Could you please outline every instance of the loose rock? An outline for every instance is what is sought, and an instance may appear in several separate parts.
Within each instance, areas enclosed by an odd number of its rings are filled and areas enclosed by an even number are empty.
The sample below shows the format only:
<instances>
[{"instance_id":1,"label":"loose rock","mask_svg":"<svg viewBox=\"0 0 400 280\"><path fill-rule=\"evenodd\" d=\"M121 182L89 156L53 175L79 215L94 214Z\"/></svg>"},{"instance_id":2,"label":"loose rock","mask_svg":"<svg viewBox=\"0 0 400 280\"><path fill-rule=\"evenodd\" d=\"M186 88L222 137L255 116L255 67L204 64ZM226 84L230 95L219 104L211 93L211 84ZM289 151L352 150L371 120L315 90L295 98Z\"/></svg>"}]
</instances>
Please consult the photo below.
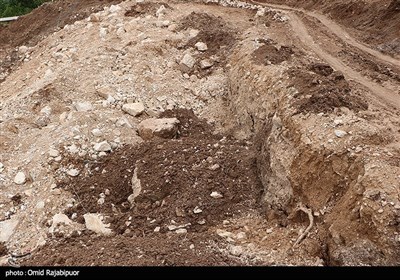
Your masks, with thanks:
<instances>
[{"instance_id":1,"label":"loose rock","mask_svg":"<svg viewBox=\"0 0 400 280\"><path fill-rule=\"evenodd\" d=\"M76 102L74 106L77 111L80 112L86 112L92 110L93 108L92 104L89 102Z\"/></svg>"},{"instance_id":2,"label":"loose rock","mask_svg":"<svg viewBox=\"0 0 400 280\"><path fill-rule=\"evenodd\" d=\"M196 62L195 58L191 55L189 54L185 54L180 63L185 66L189 68L189 69L193 68Z\"/></svg>"},{"instance_id":3,"label":"loose rock","mask_svg":"<svg viewBox=\"0 0 400 280\"><path fill-rule=\"evenodd\" d=\"M195 44L195 48L196 47L198 51L204 51L208 50L208 48L206 44L202 42L199 42Z\"/></svg>"},{"instance_id":4,"label":"loose rock","mask_svg":"<svg viewBox=\"0 0 400 280\"><path fill-rule=\"evenodd\" d=\"M50 148L48 154L49 152L49 156L54 158L59 156L59 151L54 149Z\"/></svg>"},{"instance_id":5,"label":"loose rock","mask_svg":"<svg viewBox=\"0 0 400 280\"><path fill-rule=\"evenodd\" d=\"M339 138L342 138L347 135L347 132L346 132L342 130L336 130L334 131L335 135Z\"/></svg>"},{"instance_id":6,"label":"loose rock","mask_svg":"<svg viewBox=\"0 0 400 280\"><path fill-rule=\"evenodd\" d=\"M224 196L218 192L215 191L211 193L210 196L214 198L221 198Z\"/></svg>"},{"instance_id":7,"label":"loose rock","mask_svg":"<svg viewBox=\"0 0 400 280\"><path fill-rule=\"evenodd\" d=\"M136 117L140 115L145 111L145 107L144 107L143 103L139 102L135 103L133 103L125 104L123 105L122 110L128 114L133 116Z\"/></svg>"},{"instance_id":8,"label":"loose rock","mask_svg":"<svg viewBox=\"0 0 400 280\"><path fill-rule=\"evenodd\" d=\"M96 143L94 146L94 150L98 152L106 152L111 151L111 147L109 143L106 141L102 141L104 142Z\"/></svg>"},{"instance_id":9,"label":"loose rock","mask_svg":"<svg viewBox=\"0 0 400 280\"><path fill-rule=\"evenodd\" d=\"M26 176L24 172L18 172L14 178L14 183L18 185L21 185L25 183L26 181Z\"/></svg>"},{"instance_id":10,"label":"loose rock","mask_svg":"<svg viewBox=\"0 0 400 280\"><path fill-rule=\"evenodd\" d=\"M200 64L200 68L204 70L207 69L211 68L213 66L213 62L207 59L203 60L201 60Z\"/></svg>"},{"instance_id":11,"label":"loose rock","mask_svg":"<svg viewBox=\"0 0 400 280\"><path fill-rule=\"evenodd\" d=\"M156 136L162 138L173 138L177 135L178 131L178 124L181 122L176 118L166 118L158 119L152 118L143 121L139 124L138 128L138 132L140 136L144 139L150 139Z\"/></svg>"},{"instance_id":12,"label":"loose rock","mask_svg":"<svg viewBox=\"0 0 400 280\"><path fill-rule=\"evenodd\" d=\"M79 175L80 171L77 169L73 168L68 170L67 169L67 173L66 171L67 175L68 175L72 177L75 177Z\"/></svg>"},{"instance_id":13,"label":"loose rock","mask_svg":"<svg viewBox=\"0 0 400 280\"><path fill-rule=\"evenodd\" d=\"M84 215L84 216L86 228L96 233L104 235L108 235L112 234L112 230L110 229L109 228L109 224L104 224L101 218L101 216L100 214L88 213Z\"/></svg>"}]
</instances>

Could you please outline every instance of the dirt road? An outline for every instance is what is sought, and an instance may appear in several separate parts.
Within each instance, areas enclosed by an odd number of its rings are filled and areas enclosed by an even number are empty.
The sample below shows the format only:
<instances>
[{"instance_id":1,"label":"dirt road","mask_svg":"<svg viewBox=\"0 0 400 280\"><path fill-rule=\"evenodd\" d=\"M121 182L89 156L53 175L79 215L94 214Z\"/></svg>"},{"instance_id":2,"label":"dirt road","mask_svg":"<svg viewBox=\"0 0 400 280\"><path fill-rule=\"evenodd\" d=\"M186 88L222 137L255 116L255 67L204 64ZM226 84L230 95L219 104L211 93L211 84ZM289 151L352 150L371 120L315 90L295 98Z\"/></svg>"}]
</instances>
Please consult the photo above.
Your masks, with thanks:
<instances>
[{"instance_id":1,"label":"dirt road","mask_svg":"<svg viewBox=\"0 0 400 280\"><path fill-rule=\"evenodd\" d=\"M302 13L317 19L322 23L335 35L346 43L371 55L375 58L384 62L389 63L395 66L400 65L400 61L391 57L374 50L358 42L337 24L330 20L325 16L313 12L309 12L302 9L293 8L283 5L267 4L254 1L250 2L279 10L284 11L290 16L290 23L294 33L297 35L305 47L313 51L321 59L327 62L337 70L341 70L347 79L352 80L366 87L380 100L391 107L399 109L400 107L400 98L398 94L372 81L353 69L338 58L333 56L323 49L320 45L316 43L299 16L296 15L296 11Z\"/></svg>"}]
</instances>

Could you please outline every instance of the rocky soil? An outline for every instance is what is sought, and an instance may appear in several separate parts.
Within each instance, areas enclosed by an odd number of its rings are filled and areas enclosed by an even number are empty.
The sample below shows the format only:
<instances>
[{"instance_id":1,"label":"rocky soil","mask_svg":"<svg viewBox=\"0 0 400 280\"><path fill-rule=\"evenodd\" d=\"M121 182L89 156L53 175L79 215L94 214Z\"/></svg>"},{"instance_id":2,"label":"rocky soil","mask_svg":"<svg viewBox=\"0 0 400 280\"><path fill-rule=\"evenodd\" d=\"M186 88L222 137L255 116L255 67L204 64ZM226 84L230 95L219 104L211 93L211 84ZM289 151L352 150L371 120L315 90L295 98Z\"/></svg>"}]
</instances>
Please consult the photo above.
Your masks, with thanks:
<instances>
[{"instance_id":1,"label":"rocky soil","mask_svg":"<svg viewBox=\"0 0 400 280\"><path fill-rule=\"evenodd\" d=\"M400 265L400 65L393 51L379 52L378 44L387 44L375 32L380 24L373 22L368 29L355 23L345 29L320 16L329 12L330 4L309 6L307 1L257 1L261 3L228 0L188 1L135 0L122 1L87 1L59 0L45 5L0 30L0 264L5 266L38 265L307 265L317 266L354 265ZM345 13L330 15L340 24L346 24L347 9ZM377 39L368 46L357 41L368 36ZM319 10L316 15L293 7ZM396 12L395 0L387 7ZM392 27L384 31L396 37ZM347 4L355 11L359 11L356 4ZM272 6L278 2L292 7ZM55 15L45 21L43 14ZM374 3L365 6L371 11ZM384 5L377 13L383 14Z\"/></svg>"}]
</instances>

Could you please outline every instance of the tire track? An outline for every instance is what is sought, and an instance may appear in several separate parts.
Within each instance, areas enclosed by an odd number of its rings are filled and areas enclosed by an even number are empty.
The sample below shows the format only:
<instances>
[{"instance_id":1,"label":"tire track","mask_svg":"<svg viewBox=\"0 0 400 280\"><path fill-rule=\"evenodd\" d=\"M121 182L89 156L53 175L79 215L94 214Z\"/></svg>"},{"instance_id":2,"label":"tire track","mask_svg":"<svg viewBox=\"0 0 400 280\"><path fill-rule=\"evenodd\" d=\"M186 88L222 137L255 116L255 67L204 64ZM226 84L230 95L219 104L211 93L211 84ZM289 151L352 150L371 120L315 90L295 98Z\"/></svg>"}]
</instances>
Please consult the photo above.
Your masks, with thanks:
<instances>
[{"instance_id":1,"label":"tire track","mask_svg":"<svg viewBox=\"0 0 400 280\"><path fill-rule=\"evenodd\" d=\"M344 62L325 51L317 44L309 33L304 23L295 13L298 11L318 19L326 17L319 15L316 18L314 13L307 12L301 9L290 8L286 6L261 3L254 1L250 2L267 7L273 8L285 12L290 18L289 22L294 33L300 40L304 47L315 53L318 57L326 62L336 69L341 71L348 80L352 80L362 85L371 91L380 101L396 110L400 110L400 95L372 81L364 76L360 73L344 63ZM336 24L335 25L333 33L335 34L344 41L356 47L353 42L355 42L363 47L362 51L365 49L375 57L386 62L396 65L400 65L399 61L395 59L379 53L374 55L374 51L358 43L345 32L340 34L342 28ZM326 26L332 31L331 24ZM331 21L326 18L326 22Z\"/></svg>"}]
</instances>

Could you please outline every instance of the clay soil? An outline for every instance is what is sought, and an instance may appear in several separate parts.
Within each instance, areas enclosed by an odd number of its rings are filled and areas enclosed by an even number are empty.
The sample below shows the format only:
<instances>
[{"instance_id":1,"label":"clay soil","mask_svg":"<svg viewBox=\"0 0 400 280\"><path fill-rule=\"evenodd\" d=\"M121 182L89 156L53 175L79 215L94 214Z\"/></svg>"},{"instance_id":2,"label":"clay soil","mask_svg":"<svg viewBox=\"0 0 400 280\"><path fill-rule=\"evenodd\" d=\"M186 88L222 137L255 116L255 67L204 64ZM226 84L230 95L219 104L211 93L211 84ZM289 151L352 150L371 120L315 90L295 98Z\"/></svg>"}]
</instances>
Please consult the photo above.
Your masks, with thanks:
<instances>
[{"instance_id":1,"label":"clay soil","mask_svg":"<svg viewBox=\"0 0 400 280\"><path fill-rule=\"evenodd\" d=\"M78 204L65 213L70 216L74 213L78 214L77 221L84 222L83 213L103 213L112 225L116 237L95 238L88 233L66 239L56 239L35 254L26 264L65 265L103 265L107 264L116 265L211 265L238 264L215 252L210 246L218 236L207 231L212 227L249 209L261 209L259 203L262 187L258 177L252 144L226 138L212 133L212 127L188 110L178 110L164 112L162 117L176 117L180 120L179 137L171 140L155 139L136 147L125 146L97 164L89 164L89 176L65 181L58 184L62 188L74 194ZM135 199L135 205L131 206L127 199L132 192L131 180L133 172L137 167L142 187L141 194ZM179 225L190 224L187 228L188 234L180 235L167 229L171 223ZM100 193L105 193L107 188L110 193L101 206L97 203ZM67 161L77 166L86 164L87 160L68 158ZM214 198L209 195L213 192L219 192L223 198ZM57 252L57 258L49 260L48 256L50 252ZM195 253L188 248L192 244L201 250ZM196 213L196 208L201 209L201 213ZM154 232L155 227L159 227L159 232ZM176 250L179 246L184 251Z\"/></svg>"}]
</instances>

